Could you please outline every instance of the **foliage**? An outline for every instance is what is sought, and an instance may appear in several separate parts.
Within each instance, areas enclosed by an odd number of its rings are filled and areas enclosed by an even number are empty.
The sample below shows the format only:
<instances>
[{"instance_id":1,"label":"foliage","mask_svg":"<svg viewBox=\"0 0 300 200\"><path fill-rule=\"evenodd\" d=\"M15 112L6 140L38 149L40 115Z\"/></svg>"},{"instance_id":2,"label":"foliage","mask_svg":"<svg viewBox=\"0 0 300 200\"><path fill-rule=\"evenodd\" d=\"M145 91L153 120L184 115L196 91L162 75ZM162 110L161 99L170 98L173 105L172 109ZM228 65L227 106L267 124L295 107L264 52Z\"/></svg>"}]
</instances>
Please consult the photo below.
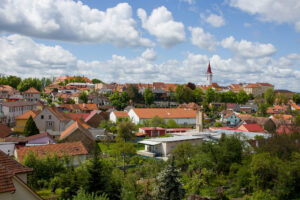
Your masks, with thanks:
<instances>
[{"instance_id":1,"label":"foliage","mask_svg":"<svg viewBox=\"0 0 300 200\"><path fill-rule=\"evenodd\" d=\"M201 88L197 88L193 90L194 101L197 103L201 103L203 100L204 93L203 92Z\"/></svg>"},{"instance_id":2,"label":"foliage","mask_svg":"<svg viewBox=\"0 0 300 200\"><path fill-rule=\"evenodd\" d=\"M208 104L214 101L215 101L215 92L212 88L208 88L206 91L205 98L206 96L206 101Z\"/></svg>"},{"instance_id":3,"label":"foliage","mask_svg":"<svg viewBox=\"0 0 300 200\"><path fill-rule=\"evenodd\" d=\"M191 90L195 90L196 89L196 85L194 83L188 82L186 86L190 88Z\"/></svg>"},{"instance_id":4,"label":"foliage","mask_svg":"<svg viewBox=\"0 0 300 200\"><path fill-rule=\"evenodd\" d=\"M130 98L133 102L137 103L138 102L142 102L142 98L141 94L140 94L137 86L135 85L129 85L126 90L126 91L128 94L129 100Z\"/></svg>"},{"instance_id":5,"label":"foliage","mask_svg":"<svg viewBox=\"0 0 300 200\"><path fill-rule=\"evenodd\" d=\"M300 115L295 117L295 122L296 126L300 126Z\"/></svg>"},{"instance_id":6,"label":"foliage","mask_svg":"<svg viewBox=\"0 0 300 200\"><path fill-rule=\"evenodd\" d=\"M93 79L92 80L93 85L94 84L103 83L101 80L95 78Z\"/></svg>"},{"instance_id":7,"label":"foliage","mask_svg":"<svg viewBox=\"0 0 300 200\"><path fill-rule=\"evenodd\" d=\"M287 104L288 103L288 99L287 96L281 93L280 93L276 95L276 100L277 104L281 105L282 104Z\"/></svg>"},{"instance_id":8,"label":"foliage","mask_svg":"<svg viewBox=\"0 0 300 200\"><path fill-rule=\"evenodd\" d=\"M154 187L153 193L154 199L161 200L182 200L185 194L185 191L180 181L180 177L179 170L176 169L174 159L173 157L172 160L170 164L163 170L159 173L157 177L157 181Z\"/></svg>"},{"instance_id":9,"label":"foliage","mask_svg":"<svg viewBox=\"0 0 300 200\"><path fill-rule=\"evenodd\" d=\"M93 193L90 194L84 191L84 189L80 188L80 189L77 193L77 195L73 197L73 200L109 200L108 196L105 194L101 194L103 195L98 196Z\"/></svg>"},{"instance_id":10,"label":"foliage","mask_svg":"<svg viewBox=\"0 0 300 200\"><path fill-rule=\"evenodd\" d=\"M241 104L245 104L247 102L249 98L245 91L244 90L240 90L237 94L237 103Z\"/></svg>"},{"instance_id":11,"label":"foliage","mask_svg":"<svg viewBox=\"0 0 300 200\"><path fill-rule=\"evenodd\" d=\"M195 155L197 150L196 147L192 146L189 142L185 142L185 143L180 144L175 147L172 152L173 157L174 155L176 167L180 168L182 171L186 171L191 161L191 158Z\"/></svg>"},{"instance_id":12,"label":"foliage","mask_svg":"<svg viewBox=\"0 0 300 200\"><path fill-rule=\"evenodd\" d=\"M175 95L176 99L179 104L183 103L184 102L183 98L184 100L184 85L178 85L175 90Z\"/></svg>"},{"instance_id":13,"label":"foliage","mask_svg":"<svg viewBox=\"0 0 300 200\"><path fill-rule=\"evenodd\" d=\"M30 116L25 125L24 130L24 134L26 137L34 135L39 133L39 129L37 128L36 124L33 119L32 116Z\"/></svg>"},{"instance_id":14,"label":"foliage","mask_svg":"<svg viewBox=\"0 0 300 200\"><path fill-rule=\"evenodd\" d=\"M123 165L123 170L125 173L125 165L127 161L127 157L136 153L136 150L133 143L129 142L126 142L122 140L121 140L117 142L114 147L115 152L122 157Z\"/></svg>"},{"instance_id":15,"label":"foliage","mask_svg":"<svg viewBox=\"0 0 300 200\"><path fill-rule=\"evenodd\" d=\"M168 127L166 128L179 128L179 126L176 122L175 120L171 119L169 119L166 126Z\"/></svg>"},{"instance_id":16,"label":"foliage","mask_svg":"<svg viewBox=\"0 0 300 200\"><path fill-rule=\"evenodd\" d=\"M293 98L292 96L293 101L297 104L300 104L300 94L298 93L293 94Z\"/></svg>"},{"instance_id":17,"label":"foliage","mask_svg":"<svg viewBox=\"0 0 300 200\"><path fill-rule=\"evenodd\" d=\"M117 140L120 140L129 141L135 138L135 134L136 128L135 124L131 123L133 122L127 121L123 121L119 123L118 122L117 129Z\"/></svg>"},{"instance_id":18,"label":"foliage","mask_svg":"<svg viewBox=\"0 0 300 200\"><path fill-rule=\"evenodd\" d=\"M79 98L83 103L87 103L88 101L88 97L86 93L87 92L82 92L79 97Z\"/></svg>"},{"instance_id":19,"label":"foliage","mask_svg":"<svg viewBox=\"0 0 300 200\"><path fill-rule=\"evenodd\" d=\"M223 124L222 123L217 121L218 122L215 122L213 126L216 127L223 127Z\"/></svg>"},{"instance_id":20,"label":"foliage","mask_svg":"<svg viewBox=\"0 0 300 200\"><path fill-rule=\"evenodd\" d=\"M17 87L20 83L22 81L20 77L12 76L10 76L6 77L4 76L0 78L0 85L8 85L16 89L17 89Z\"/></svg>"},{"instance_id":21,"label":"foliage","mask_svg":"<svg viewBox=\"0 0 300 200\"><path fill-rule=\"evenodd\" d=\"M258 105L258 108L257 113L259 116L263 116L263 117L267 115L267 112L268 104L262 103Z\"/></svg>"},{"instance_id":22,"label":"foliage","mask_svg":"<svg viewBox=\"0 0 300 200\"><path fill-rule=\"evenodd\" d=\"M38 91L42 91L43 85L41 81L42 80L40 80L36 78L27 78L25 79L21 82L19 84L17 88L19 91L23 92L27 90L32 87L38 90Z\"/></svg>"},{"instance_id":23,"label":"foliage","mask_svg":"<svg viewBox=\"0 0 300 200\"><path fill-rule=\"evenodd\" d=\"M144 100L146 105L151 105L154 101L154 94L153 94L151 89L147 88L146 87L144 94Z\"/></svg>"},{"instance_id":24,"label":"foliage","mask_svg":"<svg viewBox=\"0 0 300 200\"><path fill-rule=\"evenodd\" d=\"M265 102L269 105L273 105L274 103L275 97L274 90L270 88L268 88L264 94Z\"/></svg>"},{"instance_id":25,"label":"foliage","mask_svg":"<svg viewBox=\"0 0 300 200\"><path fill-rule=\"evenodd\" d=\"M121 110L125 108L129 103L129 97L127 92L124 92L120 93L117 91L115 91L109 98L110 101L112 105L116 106L116 107L117 110Z\"/></svg>"},{"instance_id":26,"label":"foliage","mask_svg":"<svg viewBox=\"0 0 300 200\"><path fill-rule=\"evenodd\" d=\"M141 195L143 189L141 185L137 184L137 179L136 175L132 174L128 174L124 181L122 189L121 198L123 200L134 200L138 199L137 197Z\"/></svg>"}]
</instances>

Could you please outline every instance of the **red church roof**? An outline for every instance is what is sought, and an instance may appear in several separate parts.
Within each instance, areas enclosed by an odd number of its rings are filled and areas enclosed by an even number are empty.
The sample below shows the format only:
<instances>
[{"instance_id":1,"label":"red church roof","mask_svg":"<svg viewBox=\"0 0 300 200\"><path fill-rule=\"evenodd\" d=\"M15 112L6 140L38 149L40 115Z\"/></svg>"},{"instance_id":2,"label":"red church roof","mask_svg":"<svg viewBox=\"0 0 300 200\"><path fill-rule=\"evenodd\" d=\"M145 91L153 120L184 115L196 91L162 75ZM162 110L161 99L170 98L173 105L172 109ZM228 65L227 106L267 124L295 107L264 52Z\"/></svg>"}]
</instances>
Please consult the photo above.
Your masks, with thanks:
<instances>
[{"instance_id":1,"label":"red church roof","mask_svg":"<svg viewBox=\"0 0 300 200\"><path fill-rule=\"evenodd\" d=\"M210 63L211 62L209 62L207 70L207 74L212 74Z\"/></svg>"}]
</instances>

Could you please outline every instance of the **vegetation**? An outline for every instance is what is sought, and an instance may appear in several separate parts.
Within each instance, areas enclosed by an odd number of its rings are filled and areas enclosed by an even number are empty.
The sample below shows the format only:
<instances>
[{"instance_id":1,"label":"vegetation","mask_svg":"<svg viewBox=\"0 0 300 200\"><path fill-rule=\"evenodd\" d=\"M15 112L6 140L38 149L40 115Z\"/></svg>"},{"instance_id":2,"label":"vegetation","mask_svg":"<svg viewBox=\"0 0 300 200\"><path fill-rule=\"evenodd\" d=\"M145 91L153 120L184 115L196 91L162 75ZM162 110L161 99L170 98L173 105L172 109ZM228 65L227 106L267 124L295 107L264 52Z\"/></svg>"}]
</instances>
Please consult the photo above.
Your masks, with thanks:
<instances>
[{"instance_id":1,"label":"vegetation","mask_svg":"<svg viewBox=\"0 0 300 200\"><path fill-rule=\"evenodd\" d=\"M144 100L146 105L151 105L154 101L154 94L153 94L151 89L147 88L146 87L144 94Z\"/></svg>"},{"instance_id":2,"label":"vegetation","mask_svg":"<svg viewBox=\"0 0 300 200\"><path fill-rule=\"evenodd\" d=\"M26 137L34 135L39 133L39 129L37 128L36 124L33 119L32 116L30 116L26 123L24 128L24 132L23 132Z\"/></svg>"},{"instance_id":3,"label":"vegetation","mask_svg":"<svg viewBox=\"0 0 300 200\"><path fill-rule=\"evenodd\" d=\"M127 92L123 92L121 93L117 91L115 91L109 98L110 101L112 105L116 106L116 109L119 110L123 110L129 103L129 97Z\"/></svg>"},{"instance_id":4,"label":"vegetation","mask_svg":"<svg viewBox=\"0 0 300 200\"><path fill-rule=\"evenodd\" d=\"M82 92L79 97L79 98L83 103L87 103L88 101L88 97L86 93L87 92Z\"/></svg>"},{"instance_id":5,"label":"vegetation","mask_svg":"<svg viewBox=\"0 0 300 200\"><path fill-rule=\"evenodd\" d=\"M100 80L95 78L93 80L92 78L92 83L95 84L100 83L104 83Z\"/></svg>"}]
</instances>

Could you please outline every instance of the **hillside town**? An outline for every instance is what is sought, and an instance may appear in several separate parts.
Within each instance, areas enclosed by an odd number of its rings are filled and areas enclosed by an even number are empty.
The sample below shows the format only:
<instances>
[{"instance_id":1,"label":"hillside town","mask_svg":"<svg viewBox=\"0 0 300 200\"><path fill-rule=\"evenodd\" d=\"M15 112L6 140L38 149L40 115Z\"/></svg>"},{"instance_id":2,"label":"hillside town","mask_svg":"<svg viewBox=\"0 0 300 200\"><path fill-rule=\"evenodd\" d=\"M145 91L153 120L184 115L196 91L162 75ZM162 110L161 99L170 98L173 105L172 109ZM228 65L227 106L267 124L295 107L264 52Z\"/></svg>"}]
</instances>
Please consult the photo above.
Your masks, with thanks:
<instances>
[{"instance_id":1,"label":"hillside town","mask_svg":"<svg viewBox=\"0 0 300 200\"><path fill-rule=\"evenodd\" d=\"M0 182L9 181L9 185L0 185L0 198L11 196L7 192L14 191L13 197L27 195L29 199L40 199L44 196L69 198L75 191L69 191L64 184L59 186L52 182L48 186L38 181L52 181L51 176L55 176L55 172L47 179L40 179L38 173L32 178L27 178L28 172L32 172L36 167L32 160L45 159L52 162L56 159L63 160L68 158L68 165L81 169L95 153L95 147L99 146L102 152L108 157L114 158L116 162L121 164L119 168L125 172L128 167L137 165L132 163L132 158L145 160L154 158L164 162L186 145L201 146L208 141L213 142L223 140L224 136L231 137L236 136L254 148L258 147L261 140L283 135L290 135L300 132L300 94L284 89L278 89L270 83L234 83L228 86L221 86L214 82L212 68L209 62L206 73L207 79L206 85L197 85L193 83L180 84L159 82L147 83L105 83L100 80L80 76L72 77L68 76L58 77L53 80L47 79L40 80L31 78L22 80L13 76L3 76L0 80L1 114L0 145L1 165L7 177L0 178ZM36 193L31 187L43 191L48 187L52 188L50 194ZM57 187L61 187L63 191L55 192ZM127 148L123 149L119 146L126 144ZM141 178L148 184L152 181ZM2 159L7 161L2 164ZM114 200L113 194L110 198Z\"/></svg>"}]
</instances>

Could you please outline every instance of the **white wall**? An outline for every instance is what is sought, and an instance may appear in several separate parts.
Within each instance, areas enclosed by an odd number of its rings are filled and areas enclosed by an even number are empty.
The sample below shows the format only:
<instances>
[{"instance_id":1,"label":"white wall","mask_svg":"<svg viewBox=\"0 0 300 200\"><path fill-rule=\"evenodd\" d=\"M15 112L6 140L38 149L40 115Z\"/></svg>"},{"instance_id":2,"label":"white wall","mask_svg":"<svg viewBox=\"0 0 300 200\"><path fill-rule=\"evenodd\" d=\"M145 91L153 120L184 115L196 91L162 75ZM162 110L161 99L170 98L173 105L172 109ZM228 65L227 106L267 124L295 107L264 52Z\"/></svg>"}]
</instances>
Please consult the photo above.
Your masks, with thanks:
<instances>
[{"instance_id":1,"label":"white wall","mask_svg":"<svg viewBox=\"0 0 300 200\"><path fill-rule=\"evenodd\" d=\"M113 113L115 112L111 112L109 116L109 120L115 123L117 122L117 118L115 114Z\"/></svg>"}]
</instances>

